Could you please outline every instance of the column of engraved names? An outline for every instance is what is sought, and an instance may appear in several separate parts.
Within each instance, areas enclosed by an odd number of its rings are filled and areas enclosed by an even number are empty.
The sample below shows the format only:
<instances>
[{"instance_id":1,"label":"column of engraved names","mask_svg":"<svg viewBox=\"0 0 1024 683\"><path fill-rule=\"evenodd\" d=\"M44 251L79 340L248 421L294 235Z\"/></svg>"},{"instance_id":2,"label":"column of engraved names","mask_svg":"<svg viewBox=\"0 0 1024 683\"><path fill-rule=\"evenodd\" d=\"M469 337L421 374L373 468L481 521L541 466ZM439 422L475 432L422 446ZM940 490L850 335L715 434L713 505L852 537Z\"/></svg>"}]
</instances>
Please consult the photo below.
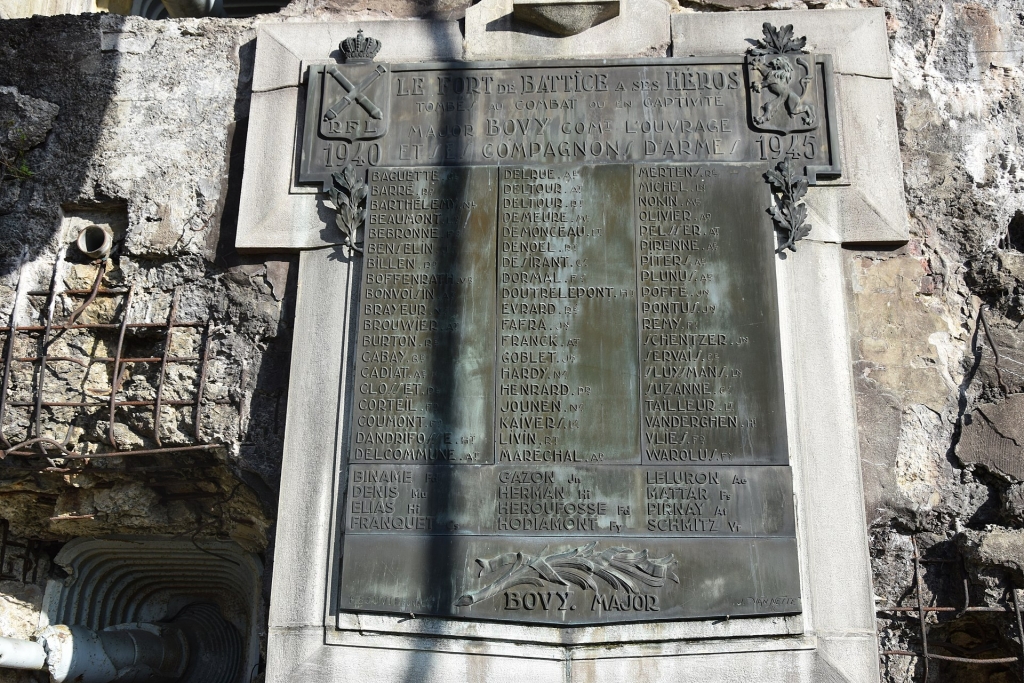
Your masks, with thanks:
<instances>
[{"instance_id":1,"label":"column of engraved names","mask_svg":"<svg viewBox=\"0 0 1024 683\"><path fill-rule=\"evenodd\" d=\"M498 298L496 432L496 462L553 463L635 462L638 424L634 252L630 193L631 183L629 166L503 167L499 170Z\"/></svg>"},{"instance_id":2,"label":"column of engraved names","mask_svg":"<svg viewBox=\"0 0 1024 683\"><path fill-rule=\"evenodd\" d=\"M641 339L642 447L645 464L787 462L773 259L770 246L771 230L763 216L767 200L762 176L749 166L663 164L636 166L638 306Z\"/></svg>"},{"instance_id":3,"label":"column of engraved names","mask_svg":"<svg viewBox=\"0 0 1024 683\"><path fill-rule=\"evenodd\" d=\"M493 367L487 341L494 327L493 169L371 169L356 348L355 387L351 458L352 462L417 464L489 462L492 457Z\"/></svg>"}]
</instances>

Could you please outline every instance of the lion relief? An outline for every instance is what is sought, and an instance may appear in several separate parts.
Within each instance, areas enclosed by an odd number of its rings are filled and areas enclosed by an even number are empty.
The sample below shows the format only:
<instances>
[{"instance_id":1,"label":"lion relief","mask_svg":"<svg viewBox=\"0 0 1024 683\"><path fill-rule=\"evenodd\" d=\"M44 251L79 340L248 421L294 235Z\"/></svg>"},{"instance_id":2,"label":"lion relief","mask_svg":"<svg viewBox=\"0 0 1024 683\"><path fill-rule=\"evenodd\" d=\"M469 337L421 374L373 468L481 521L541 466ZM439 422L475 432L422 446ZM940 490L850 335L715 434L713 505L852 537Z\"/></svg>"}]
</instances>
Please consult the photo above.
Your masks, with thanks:
<instances>
[{"instance_id":1,"label":"lion relief","mask_svg":"<svg viewBox=\"0 0 1024 683\"><path fill-rule=\"evenodd\" d=\"M811 68L805 58L799 57L794 60L804 71L805 75L794 84L796 75L792 62L784 56L776 55L769 58L759 57L752 60L751 65L760 76L760 80L752 82L752 91L757 92L768 91L773 97L762 105L760 113L752 116L756 125L765 125L771 121L780 107L784 106L790 118L799 117L804 126L816 126L817 114L814 105L803 102L803 98L812 79Z\"/></svg>"}]
</instances>

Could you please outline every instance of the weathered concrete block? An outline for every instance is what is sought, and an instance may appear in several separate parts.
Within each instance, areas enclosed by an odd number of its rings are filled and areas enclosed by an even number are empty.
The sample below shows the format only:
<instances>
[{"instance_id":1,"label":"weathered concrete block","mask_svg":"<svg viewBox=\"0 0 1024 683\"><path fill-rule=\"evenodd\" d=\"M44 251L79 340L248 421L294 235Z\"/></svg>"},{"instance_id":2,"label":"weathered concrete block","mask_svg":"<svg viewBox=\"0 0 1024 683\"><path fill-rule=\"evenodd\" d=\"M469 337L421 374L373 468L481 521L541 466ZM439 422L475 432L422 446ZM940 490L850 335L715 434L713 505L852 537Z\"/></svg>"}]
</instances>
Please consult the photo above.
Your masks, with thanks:
<instances>
[{"instance_id":1,"label":"weathered concrete block","mask_svg":"<svg viewBox=\"0 0 1024 683\"><path fill-rule=\"evenodd\" d=\"M836 79L844 183L850 183L847 187L834 187L842 218L842 234L844 243L903 243L909 238L909 224L904 192L902 163L900 159L894 95L891 81L879 78L839 75Z\"/></svg>"},{"instance_id":2,"label":"weathered concrete block","mask_svg":"<svg viewBox=\"0 0 1024 683\"><path fill-rule=\"evenodd\" d=\"M513 0L514 17L558 35L569 36L578 34L619 14L619 0Z\"/></svg>"},{"instance_id":3,"label":"weathered concrete block","mask_svg":"<svg viewBox=\"0 0 1024 683\"><path fill-rule=\"evenodd\" d=\"M513 19L513 0L484 0L466 11L466 58L478 60L580 59L602 57L655 56L666 54L669 42L669 4L663 0L622 0L618 16L574 36L558 37Z\"/></svg>"}]
</instances>

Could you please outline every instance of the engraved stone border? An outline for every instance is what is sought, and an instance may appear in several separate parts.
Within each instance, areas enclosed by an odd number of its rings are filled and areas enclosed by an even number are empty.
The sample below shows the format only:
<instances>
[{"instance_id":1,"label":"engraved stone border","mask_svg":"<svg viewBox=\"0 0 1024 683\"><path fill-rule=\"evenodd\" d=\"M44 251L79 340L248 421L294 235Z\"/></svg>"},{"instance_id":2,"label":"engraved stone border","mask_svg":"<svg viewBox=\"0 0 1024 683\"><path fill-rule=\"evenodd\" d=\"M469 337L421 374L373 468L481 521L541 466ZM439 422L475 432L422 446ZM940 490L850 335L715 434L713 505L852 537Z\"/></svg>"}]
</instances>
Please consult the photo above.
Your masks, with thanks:
<instances>
[{"instance_id":1,"label":"engraved stone border","mask_svg":"<svg viewBox=\"0 0 1024 683\"><path fill-rule=\"evenodd\" d=\"M343 352L354 288L350 264L332 259L333 248L306 252L301 257L291 381L287 428L269 630L267 681L348 680L355 670L367 682L413 680L429 683L468 680L520 683L526 676L545 681L619 681L638 677L720 680L757 673L758 681L878 681L877 656L847 326L841 243L902 243L908 234L883 10L817 11L681 14L671 17L675 56L742 53L765 21L794 24L816 53L831 54L835 64L845 178L810 189L807 199L814 231L793 258L777 262L791 453L794 472L805 613L767 625L760 619L555 629L359 614L337 616L329 606L337 558L334 491L342 489L339 445L347 365ZM279 110L267 103L262 120L251 119L238 248L312 248L324 244L318 237L282 242L241 220L258 218L264 228L275 228L266 215L247 210L244 199L267 191L282 218L319 217L313 194L288 194L293 171L294 127L268 115ZM256 71L281 48L289 51L301 67L306 36L298 31L266 52L259 46ZM286 162L265 156L262 138L283 127L292 140ZM491 35L471 33L467 18L467 55ZM539 59L565 56L559 51L534 47L529 57ZM254 81L254 108L266 82L262 76ZM389 40L368 21L358 24L374 36ZM273 91L297 90L282 101L298 102L297 83ZM287 199L302 209L277 206ZM755 636L771 625L774 635ZM343 377L340 387L324 377ZM352 32L355 22L339 29ZM619 643L610 650L600 644Z\"/></svg>"},{"instance_id":2,"label":"engraved stone border","mask_svg":"<svg viewBox=\"0 0 1024 683\"><path fill-rule=\"evenodd\" d=\"M475 30L472 11L484 12L485 2L471 7L464 50L458 23L409 20L263 24L259 28L242 193L236 245L239 250L308 249L341 243L341 234L323 229L334 213L315 187L296 184L297 125L304 111L301 77L305 64L327 61L339 41L359 28L385 43L377 61L402 62L457 60L476 53L508 59L518 56L534 60L562 57L585 58L594 54L587 48L565 54L564 39L546 38L534 46L531 34L511 32L505 37L522 43L516 52L488 53L499 31ZM673 56L741 56L761 31L762 22L793 23L800 35L808 35L814 53L829 55L833 60L843 177L814 187L808 194L809 222L816 227L811 239L839 243L903 243L909 237L883 9L862 10L819 10L796 12L746 12L678 14L671 16ZM660 20L628 14L624 14L570 40L592 40L591 31L630 22L656 27ZM666 33L670 16L664 11Z\"/></svg>"}]
</instances>

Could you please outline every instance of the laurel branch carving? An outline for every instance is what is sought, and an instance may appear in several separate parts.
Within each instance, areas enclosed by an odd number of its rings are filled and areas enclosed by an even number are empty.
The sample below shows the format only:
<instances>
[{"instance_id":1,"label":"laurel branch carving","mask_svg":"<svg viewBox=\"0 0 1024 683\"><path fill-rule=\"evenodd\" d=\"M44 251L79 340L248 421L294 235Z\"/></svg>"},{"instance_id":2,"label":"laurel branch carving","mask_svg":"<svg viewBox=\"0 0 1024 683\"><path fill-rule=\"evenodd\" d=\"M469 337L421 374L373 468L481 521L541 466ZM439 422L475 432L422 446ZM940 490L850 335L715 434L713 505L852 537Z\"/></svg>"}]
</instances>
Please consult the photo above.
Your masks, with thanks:
<instances>
[{"instance_id":1,"label":"laurel branch carving","mask_svg":"<svg viewBox=\"0 0 1024 683\"><path fill-rule=\"evenodd\" d=\"M660 558L650 558L647 550L636 551L623 547L611 547L599 552L595 550L597 543L593 543L561 552L534 557L521 552L507 553L488 559L475 559L480 568L478 576L495 575L488 584L476 591L465 593L454 604L461 607L477 604L518 585L544 586L550 584L567 587L573 585L585 590L598 591L598 586L595 577L610 585L614 590L623 590L629 593L638 593L643 586L662 587L668 578L678 584L678 576L671 570L677 563L673 554Z\"/></svg>"},{"instance_id":2,"label":"laurel branch carving","mask_svg":"<svg viewBox=\"0 0 1024 683\"><path fill-rule=\"evenodd\" d=\"M366 200L368 193L368 188L365 182L357 172L352 164L348 164L340 171L332 174L332 184L328 191L330 198L336 209L335 223L344 236L344 244L354 251L361 254L363 250L361 244L356 238L358 230L364 225L367 214Z\"/></svg>"},{"instance_id":3,"label":"laurel branch carving","mask_svg":"<svg viewBox=\"0 0 1024 683\"><path fill-rule=\"evenodd\" d=\"M785 258L784 250L796 251L795 243L808 235L811 229L810 225L806 224L807 210L806 204L801 201L806 194L808 185L806 178L797 174L791 160L787 157L774 169L769 170L763 175L771 187L775 201L769 211L777 228L784 233L785 238L775 252Z\"/></svg>"}]
</instances>

